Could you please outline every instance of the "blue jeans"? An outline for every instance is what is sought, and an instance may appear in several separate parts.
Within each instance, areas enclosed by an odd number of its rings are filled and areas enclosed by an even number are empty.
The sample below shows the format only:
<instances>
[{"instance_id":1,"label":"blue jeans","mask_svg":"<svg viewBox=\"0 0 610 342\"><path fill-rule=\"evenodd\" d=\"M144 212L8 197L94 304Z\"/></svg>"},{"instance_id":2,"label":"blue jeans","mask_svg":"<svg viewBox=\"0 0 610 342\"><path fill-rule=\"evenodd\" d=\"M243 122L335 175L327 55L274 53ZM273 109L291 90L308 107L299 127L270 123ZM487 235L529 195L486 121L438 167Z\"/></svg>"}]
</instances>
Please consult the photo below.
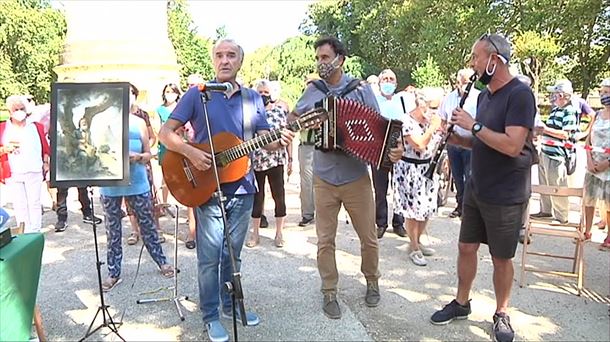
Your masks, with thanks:
<instances>
[{"instance_id":1,"label":"blue jeans","mask_svg":"<svg viewBox=\"0 0 610 342\"><path fill-rule=\"evenodd\" d=\"M462 209L464 192L464 187L470 177L471 171L471 150L452 145L448 145L448 154L451 171L456 188L456 193L457 207L460 211Z\"/></svg>"},{"instance_id":2,"label":"blue jeans","mask_svg":"<svg viewBox=\"0 0 610 342\"><path fill-rule=\"evenodd\" d=\"M200 306L203 316L204 324L219 319L219 306L222 298L222 308L227 312L231 312L231 299L227 292L222 290L224 284L232 279L232 266L224 236L224 227L222 215L218 200L214 198L195 209L197 231L196 236L197 241L198 275ZM247 195L226 195L227 199L225 203L228 228L231 236L233 250L235 254L237 271L239 271L241 262L240 255L248 229L254 198L253 194Z\"/></svg>"}]
</instances>

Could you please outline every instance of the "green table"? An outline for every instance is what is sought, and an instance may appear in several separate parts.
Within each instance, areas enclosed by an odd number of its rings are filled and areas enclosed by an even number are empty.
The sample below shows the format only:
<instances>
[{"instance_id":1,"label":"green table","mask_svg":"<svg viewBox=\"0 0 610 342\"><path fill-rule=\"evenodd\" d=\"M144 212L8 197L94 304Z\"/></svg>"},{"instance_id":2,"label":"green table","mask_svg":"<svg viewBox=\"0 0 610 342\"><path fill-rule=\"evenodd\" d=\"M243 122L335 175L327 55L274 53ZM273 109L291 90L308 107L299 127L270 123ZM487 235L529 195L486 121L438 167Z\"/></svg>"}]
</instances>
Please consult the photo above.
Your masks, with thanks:
<instances>
[{"instance_id":1,"label":"green table","mask_svg":"<svg viewBox=\"0 0 610 342\"><path fill-rule=\"evenodd\" d=\"M28 341L30 336L40 274L42 255L44 244L44 235L39 233L17 235L12 242L0 249L0 341Z\"/></svg>"}]
</instances>

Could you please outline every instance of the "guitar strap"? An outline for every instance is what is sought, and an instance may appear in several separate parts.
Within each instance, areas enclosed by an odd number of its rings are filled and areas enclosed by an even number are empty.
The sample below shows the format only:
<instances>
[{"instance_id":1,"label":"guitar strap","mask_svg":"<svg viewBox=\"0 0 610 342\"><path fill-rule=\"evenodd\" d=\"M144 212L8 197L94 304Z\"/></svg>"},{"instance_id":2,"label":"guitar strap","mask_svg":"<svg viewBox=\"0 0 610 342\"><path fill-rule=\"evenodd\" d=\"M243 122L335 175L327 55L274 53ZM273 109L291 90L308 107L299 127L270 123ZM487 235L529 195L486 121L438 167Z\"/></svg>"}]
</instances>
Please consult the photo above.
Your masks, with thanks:
<instances>
[{"instance_id":1,"label":"guitar strap","mask_svg":"<svg viewBox=\"0 0 610 342\"><path fill-rule=\"evenodd\" d=\"M256 109L254 103L253 97L249 89L243 87L241 91L242 99L243 127L243 140L246 141L252 139L254 136L254 129L253 125L254 117L256 114Z\"/></svg>"}]
</instances>

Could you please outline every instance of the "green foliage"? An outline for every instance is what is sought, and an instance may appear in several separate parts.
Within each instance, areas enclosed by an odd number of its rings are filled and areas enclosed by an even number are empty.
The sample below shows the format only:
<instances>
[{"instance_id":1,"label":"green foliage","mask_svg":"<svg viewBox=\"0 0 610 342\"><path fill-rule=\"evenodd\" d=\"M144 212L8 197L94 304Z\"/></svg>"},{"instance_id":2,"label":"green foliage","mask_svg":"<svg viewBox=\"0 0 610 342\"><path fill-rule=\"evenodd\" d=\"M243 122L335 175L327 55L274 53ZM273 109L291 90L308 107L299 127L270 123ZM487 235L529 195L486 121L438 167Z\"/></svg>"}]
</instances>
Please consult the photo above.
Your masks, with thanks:
<instances>
[{"instance_id":1,"label":"green foliage","mask_svg":"<svg viewBox=\"0 0 610 342\"><path fill-rule=\"evenodd\" d=\"M281 98L287 102L292 108L303 92L306 78L315 73L315 51L313 47L316 37L305 35L300 35L288 39L278 46L264 46L250 54L246 54L240 75L245 84L252 84L259 79L280 80L282 87ZM348 73L355 77L363 78L366 74L367 66L359 56L347 58L344 69Z\"/></svg>"},{"instance_id":2,"label":"green foliage","mask_svg":"<svg viewBox=\"0 0 610 342\"><path fill-rule=\"evenodd\" d=\"M223 25L221 26L216 28L216 34L214 40L214 42L218 41L227 37L228 37L228 33L225 25Z\"/></svg>"},{"instance_id":3,"label":"green foliage","mask_svg":"<svg viewBox=\"0 0 610 342\"><path fill-rule=\"evenodd\" d=\"M342 40L352 54L362 58L362 64L372 66L366 72L390 67L399 75L412 74L414 66L432 56L445 80L449 80L457 70L467 65L471 46L485 32L495 32L505 35L513 42L515 51L513 61L522 67L524 72L534 76L537 84L543 84L554 75L567 75L573 82L576 88L586 94L591 86L600 80L602 74L610 70L610 6L607 0L523 0L517 1L471 0L438 1L422 0L342 0L317 2L309 6L308 20L301 25L302 33L333 35ZM403 83L400 75L398 83Z\"/></svg>"},{"instance_id":4,"label":"green foliage","mask_svg":"<svg viewBox=\"0 0 610 342\"><path fill-rule=\"evenodd\" d=\"M51 83L56 80L56 76L51 69L58 64L66 33L66 23L63 14L56 10L51 8L48 1L24 0L5 0L0 2L0 97L3 101L10 94L28 93L34 96L37 103L49 102Z\"/></svg>"},{"instance_id":5,"label":"green foliage","mask_svg":"<svg viewBox=\"0 0 610 342\"><path fill-rule=\"evenodd\" d=\"M412 75L415 82L416 87L420 88L429 87L442 87L445 83L445 79L441 73L438 65L432 57L429 55L423 63L419 63L413 71Z\"/></svg>"},{"instance_id":6,"label":"green foliage","mask_svg":"<svg viewBox=\"0 0 610 342\"><path fill-rule=\"evenodd\" d=\"M204 79L208 80L214 78L214 72L211 60L212 41L197 35L193 20L189 12L186 0L170 0L168 3L168 34L176 52L178 64L180 65L181 85L183 89L186 89L188 75L196 73L202 75Z\"/></svg>"},{"instance_id":7,"label":"green foliage","mask_svg":"<svg viewBox=\"0 0 610 342\"><path fill-rule=\"evenodd\" d=\"M557 65L555 59L560 50L556 40L548 34L542 34L532 31L526 31L521 33L517 33L513 40L513 44L514 50L513 55L515 59L519 61L522 73L529 76L533 81L532 87L537 94L541 75L550 73L557 74Z\"/></svg>"}]
</instances>

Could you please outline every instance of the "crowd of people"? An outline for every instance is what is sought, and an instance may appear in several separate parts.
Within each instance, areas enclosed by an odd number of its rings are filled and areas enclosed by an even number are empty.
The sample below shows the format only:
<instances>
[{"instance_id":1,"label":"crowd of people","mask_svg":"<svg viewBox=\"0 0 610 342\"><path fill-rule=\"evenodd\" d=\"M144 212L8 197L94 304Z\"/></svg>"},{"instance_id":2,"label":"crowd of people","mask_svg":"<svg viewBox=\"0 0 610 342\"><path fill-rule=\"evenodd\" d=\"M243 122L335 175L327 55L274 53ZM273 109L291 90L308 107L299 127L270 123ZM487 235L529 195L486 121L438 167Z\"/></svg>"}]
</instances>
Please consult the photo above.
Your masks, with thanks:
<instances>
[{"instance_id":1,"label":"crowd of people","mask_svg":"<svg viewBox=\"0 0 610 342\"><path fill-rule=\"evenodd\" d=\"M188 208L189 229L184 246L196 250L198 263L199 304L207 334L211 341L227 341L229 336L220 319L232 317L230 296L220 289L240 267L242 246L254 248L261 243L259 228L268 225L264 212L267 180L274 203L275 247L284 247L283 229L286 223L286 182L292 171L294 133L284 127L317 106L318 102L330 94L363 103L388 120L402 121L401 136L387 154L394 166L389 170L379 170L340 150L324 151L316 148L315 129L301 130L297 149L300 175L301 228L314 224L317 237L317 265L321 281L322 313L334 320L343 316L337 299L339 275L335 258L338 214L343 205L361 244L361 270L366 281L364 303L375 308L382 298L379 288L379 243L391 223L394 234L409 238L407 257L416 266L424 267L435 250L421 239L431 219L437 214L438 178L425 176L431 161L449 126L453 127L447 151L456 191L456 207L448 216L461 219L457 260L458 286L455 299L431 316L431 323L441 325L470 315L470 292L476 275L479 245L487 243L493 264L493 282L497 304L493 317L493 332L497 341L513 341L514 333L507 311L513 279L513 259L529 207L532 166L537 165L540 184L566 186L573 152L565 143L585 139L587 161L584 181L585 237L590 240L596 205L602 221L610 223L610 78L600 84L601 110L596 112L575 95L569 80L560 80L549 89L552 110L543 123L528 78L512 76L508 66L511 59L510 43L502 35L484 35L473 43L470 67L456 71L455 88L441 99L411 86L397 92L397 75L389 68L358 83L343 70L348 53L341 41L332 37L322 37L314 45L318 77L306 79L303 94L292 109L280 97L277 84L263 78L249 88L236 81L245 53L234 40L221 39L213 46L214 83L230 82L233 87L229 92L209 92L208 112L210 123L206 122L197 85L205 81L196 74L188 78L189 88L184 92L173 82L164 86L154 116L144 111L137 104L138 88L130 86L129 141L130 185L99 188L108 240L107 253L108 278L103 282L103 291L110 291L121 282L122 240L122 218L129 215L132 230L126 243L134 245L141 239L164 277L175 275L160 246L164 240L159 221L170 193L163 181L157 190L153 175L151 147L157 146L159 164L168 150L184 155L199 171L212 168L212 155L189 144L209 141L207 124L213 134L230 132L244 141L279 128L282 137L251 154L251 168L242 179L221 185L224 201L214 197L196 208ZM47 173L50 151L47 133L42 123L28 120L26 96L11 96L5 101L11 118L0 126L0 179L14 189L13 203L17 222L24 222L28 233L41 230L40 190ZM541 197L541 210L531 217L567 222L569 202L553 197ZM66 188L58 188L56 197L57 233L67 228ZM102 224L102 219L92 215L90 201L85 188L77 188L84 222ZM484 88L466 93L467 82L474 73ZM261 320L249 310L244 318L237 312L238 319L255 326ZM591 124L583 131L578 126L585 114L591 116ZM610 232L600 248L610 249ZM224 229L228 230L232 245L225 244ZM160 129L155 131L150 119L159 121ZM229 247L233 249L235 260L230 259Z\"/></svg>"}]
</instances>

